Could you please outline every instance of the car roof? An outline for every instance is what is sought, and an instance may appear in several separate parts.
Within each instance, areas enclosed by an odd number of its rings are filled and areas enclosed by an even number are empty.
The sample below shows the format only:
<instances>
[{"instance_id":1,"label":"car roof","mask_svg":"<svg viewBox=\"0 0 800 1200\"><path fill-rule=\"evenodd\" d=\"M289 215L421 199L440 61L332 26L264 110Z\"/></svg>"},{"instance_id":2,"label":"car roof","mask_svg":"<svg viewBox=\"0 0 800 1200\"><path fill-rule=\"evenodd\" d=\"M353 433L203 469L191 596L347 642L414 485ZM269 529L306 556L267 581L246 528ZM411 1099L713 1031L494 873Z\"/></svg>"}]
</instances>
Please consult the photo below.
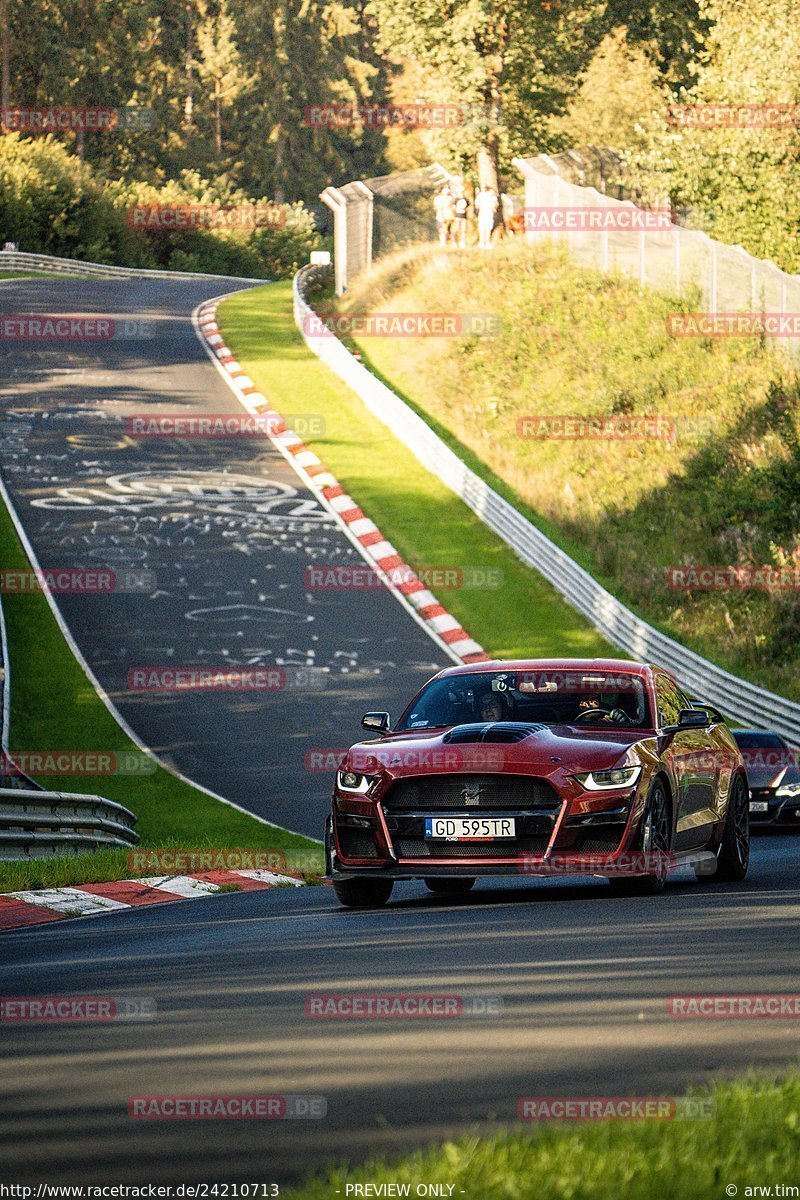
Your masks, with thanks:
<instances>
[{"instance_id":1,"label":"car roof","mask_svg":"<svg viewBox=\"0 0 800 1200\"><path fill-rule=\"evenodd\" d=\"M654 669L662 670L662 668L654 668L649 664L623 659L601 658L587 659L554 658L544 659L493 660L450 667L443 670L438 677L449 677L477 673L492 673L499 670L520 671L595 671L600 670L610 673L628 674L638 677L649 679Z\"/></svg>"}]
</instances>

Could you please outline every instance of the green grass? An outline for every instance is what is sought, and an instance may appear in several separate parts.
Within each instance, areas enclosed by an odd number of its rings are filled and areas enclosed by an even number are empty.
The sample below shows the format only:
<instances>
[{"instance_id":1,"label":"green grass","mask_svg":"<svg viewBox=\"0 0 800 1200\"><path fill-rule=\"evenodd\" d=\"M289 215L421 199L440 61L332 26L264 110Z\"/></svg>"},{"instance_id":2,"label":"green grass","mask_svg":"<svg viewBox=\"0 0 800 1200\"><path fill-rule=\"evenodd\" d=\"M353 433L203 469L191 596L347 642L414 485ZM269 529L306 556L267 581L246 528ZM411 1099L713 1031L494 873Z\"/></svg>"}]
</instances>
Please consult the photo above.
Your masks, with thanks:
<instances>
[{"instance_id":1,"label":"green grass","mask_svg":"<svg viewBox=\"0 0 800 1200\"><path fill-rule=\"evenodd\" d=\"M493 567L503 572L501 589L449 589L439 592L439 600L460 620L467 632L497 657L563 655L580 657L614 653L605 641L542 578L522 564L502 542L483 525L462 502L429 473L366 409L360 400L308 350L293 323L290 285L282 283L237 294L222 305L217 316L228 345L261 391L283 414L311 414L324 416L325 434L308 440L325 464L412 566Z\"/></svg>"},{"instance_id":2,"label":"green grass","mask_svg":"<svg viewBox=\"0 0 800 1200\"><path fill-rule=\"evenodd\" d=\"M42 593L9 594L2 600L8 632L12 687L10 741L12 750L74 750L140 754L97 695L63 637ZM319 848L311 839L268 825L199 791L160 766L150 773L133 777L109 774L90 778L48 776L38 780L49 790L96 792L131 809L137 816L141 847L272 849L306 851ZM0 891L103 881L130 877L126 851L103 851L94 854L18 863L0 863ZM28 570L29 564L5 506L0 501L0 560L3 569Z\"/></svg>"},{"instance_id":3,"label":"green grass","mask_svg":"<svg viewBox=\"0 0 800 1200\"><path fill-rule=\"evenodd\" d=\"M417 246L386 258L352 287L340 307L353 312L494 312L503 323L498 337L359 338L361 359L416 409L458 454L476 471L607 587L655 626L735 672L796 699L800 696L800 588L772 592L673 590L666 586L666 568L680 564L800 566L800 387L789 366L749 339L674 339L666 334L669 314L701 307L695 298L676 299L640 290L632 281L581 268L549 247L515 244L498 245L491 255L457 254ZM519 418L538 415L598 417L654 414L675 422L676 437L665 440L619 441L528 439L517 436Z\"/></svg>"},{"instance_id":4,"label":"green grass","mask_svg":"<svg viewBox=\"0 0 800 1200\"><path fill-rule=\"evenodd\" d=\"M292 1200L326 1200L338 1194L345 1197L345 1184L410 1184L412 1197L419 1182L454 1184L453 1196L473 1200L663 1200L724 1200L728 1184L737 1187L739 1200L745 1200L748 1187L771 1186L796 1183L800 1148L800 1076L794 1073L779 1081L749 1079L721 1084L712 1093L715 1114L711 1119L565 1124L530 1126L488 1137L471 1136L394 1161L376 1160L353 1170L334 1170L291 1191Z\"/></svg>"},{"instance_id":5,"label":"green grass","mask_svg":"<svg viewBox=\"0 0 800 1200\"><path fill-rule=\"evenodd\" d=\"M10 279L31 278L42 278L63 279L67 277L64 273L28 270L29 271L0 271L0 280ZM69 278L73 279L85 279L90 277L88 276L70 275Z\"/></svg>"}]
</instances>

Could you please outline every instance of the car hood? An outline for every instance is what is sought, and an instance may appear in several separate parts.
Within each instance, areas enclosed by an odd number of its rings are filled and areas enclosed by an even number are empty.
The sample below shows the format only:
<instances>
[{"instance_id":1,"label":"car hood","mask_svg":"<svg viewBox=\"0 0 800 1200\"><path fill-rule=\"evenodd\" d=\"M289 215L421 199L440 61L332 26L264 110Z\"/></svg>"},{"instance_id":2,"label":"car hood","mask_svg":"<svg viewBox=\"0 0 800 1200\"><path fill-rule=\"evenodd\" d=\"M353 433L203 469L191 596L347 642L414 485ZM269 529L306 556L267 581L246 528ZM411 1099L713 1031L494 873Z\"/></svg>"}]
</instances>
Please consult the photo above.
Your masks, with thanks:
<instances>
[{"instance_id":1,"label":"car hood","mask_svg":"<svg viewBox=\"0 0 800 1200\"><path fill-rule=\"evenodd\" d=\"M800 784L800 771L794 766L787 767L749 762L745 758L748 783L751 788L767 788L789 784Z\"/></svg>"},{"instance_id":2,"label":"car hood","mask_svg":"<svg viewBox=\"0 0 800 1200\"><path fill-rule=\"evenodd\" d=\"M562 771L570 772L609 769L633 746L647 739L655 739L655 733L642 730L588 730L566 725L549 725L500 722L490 725L463 725L429 732L415 731L358 743L351 747L343 766L368 774L381 771L394 778L423 774L463 772L486 773L507 772L547 776Z\"/></svg>"}]
</instances>

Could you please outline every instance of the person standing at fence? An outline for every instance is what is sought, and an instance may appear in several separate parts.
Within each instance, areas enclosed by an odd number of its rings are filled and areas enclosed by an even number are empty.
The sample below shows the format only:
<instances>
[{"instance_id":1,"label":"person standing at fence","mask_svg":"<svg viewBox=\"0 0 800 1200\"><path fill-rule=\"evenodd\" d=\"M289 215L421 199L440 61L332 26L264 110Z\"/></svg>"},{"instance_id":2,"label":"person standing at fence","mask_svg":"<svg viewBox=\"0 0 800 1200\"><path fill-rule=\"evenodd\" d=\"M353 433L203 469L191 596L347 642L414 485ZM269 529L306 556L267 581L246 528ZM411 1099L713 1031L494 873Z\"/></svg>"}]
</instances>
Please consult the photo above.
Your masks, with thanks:
<instances>
[{"instance_id":1,"label":"person standing at fence","mask_svg":"<svg viewBox=\"0 0 800 1200\"><path fill-rule=\"evenodd\" d=\"M453 221L455 217L452 194L449 187L446 183L434 198L434 211L440 245L445 246L451 238Z\"/></svg>"},{"instance_id":2,"label":"person standing at fence","mask_svg":"<svg viewBox=\"0 0 800 1200\"><path fill-rule=\"evenodd\" d=\"M474 200L478 221L479 245L481 249L492 249L491 236L494 227L495 217L499 203L497 194L490 185L485 184Z\"/></svg>"},{"instance_id":3,"label":"person standing at fence","mask_svg":"<svg viewBox=\"0 0 800 1200\"><path fill-rule=\"evenodd\" d=\"M456 245L460 248L465 248L467 243L467 229L469 209L469 201L461 190L454 200L454 209L455 213L453 239Z\"/></svg>"}]
</instances>

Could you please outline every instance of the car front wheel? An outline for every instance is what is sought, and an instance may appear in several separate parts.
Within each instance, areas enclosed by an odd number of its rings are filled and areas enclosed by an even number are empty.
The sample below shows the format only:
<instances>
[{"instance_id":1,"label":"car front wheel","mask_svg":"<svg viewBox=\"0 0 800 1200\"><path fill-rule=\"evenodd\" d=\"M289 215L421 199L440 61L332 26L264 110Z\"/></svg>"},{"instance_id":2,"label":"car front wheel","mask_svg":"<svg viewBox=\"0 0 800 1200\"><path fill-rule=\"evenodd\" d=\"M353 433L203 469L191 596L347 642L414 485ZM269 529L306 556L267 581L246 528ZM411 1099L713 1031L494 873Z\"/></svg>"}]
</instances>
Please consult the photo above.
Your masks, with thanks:
<instances>
[{"instance_id":1,"label":"car front wheel","mask_svg":"<svg viewBox=\"0 0 800 1200\"><path fill-rule=\"evenodd\" d=\"M745 878L748 869L750 848L749 809L749 789L743 777L739 775L733 780L724 830L717 861L717 870L712 879L723 882L740 882Z\"/></svg>"},{"instance_id":2,"label":"car front wheel","mask_svg":"<svg viewBox=\"0 0 800 1200\"><path fill-rule=\"evenodd\" d=\"M646 806L641 828L640 847L642 853L648 856L652 869L650 873L641 875L610 877L609 882L614 893L618 895L647 895L658 894L663 891L668 871L668 863L671 850L671 822L669 802L664 782L659 779L653 784Z\"/></svg>"}]
</instances>

